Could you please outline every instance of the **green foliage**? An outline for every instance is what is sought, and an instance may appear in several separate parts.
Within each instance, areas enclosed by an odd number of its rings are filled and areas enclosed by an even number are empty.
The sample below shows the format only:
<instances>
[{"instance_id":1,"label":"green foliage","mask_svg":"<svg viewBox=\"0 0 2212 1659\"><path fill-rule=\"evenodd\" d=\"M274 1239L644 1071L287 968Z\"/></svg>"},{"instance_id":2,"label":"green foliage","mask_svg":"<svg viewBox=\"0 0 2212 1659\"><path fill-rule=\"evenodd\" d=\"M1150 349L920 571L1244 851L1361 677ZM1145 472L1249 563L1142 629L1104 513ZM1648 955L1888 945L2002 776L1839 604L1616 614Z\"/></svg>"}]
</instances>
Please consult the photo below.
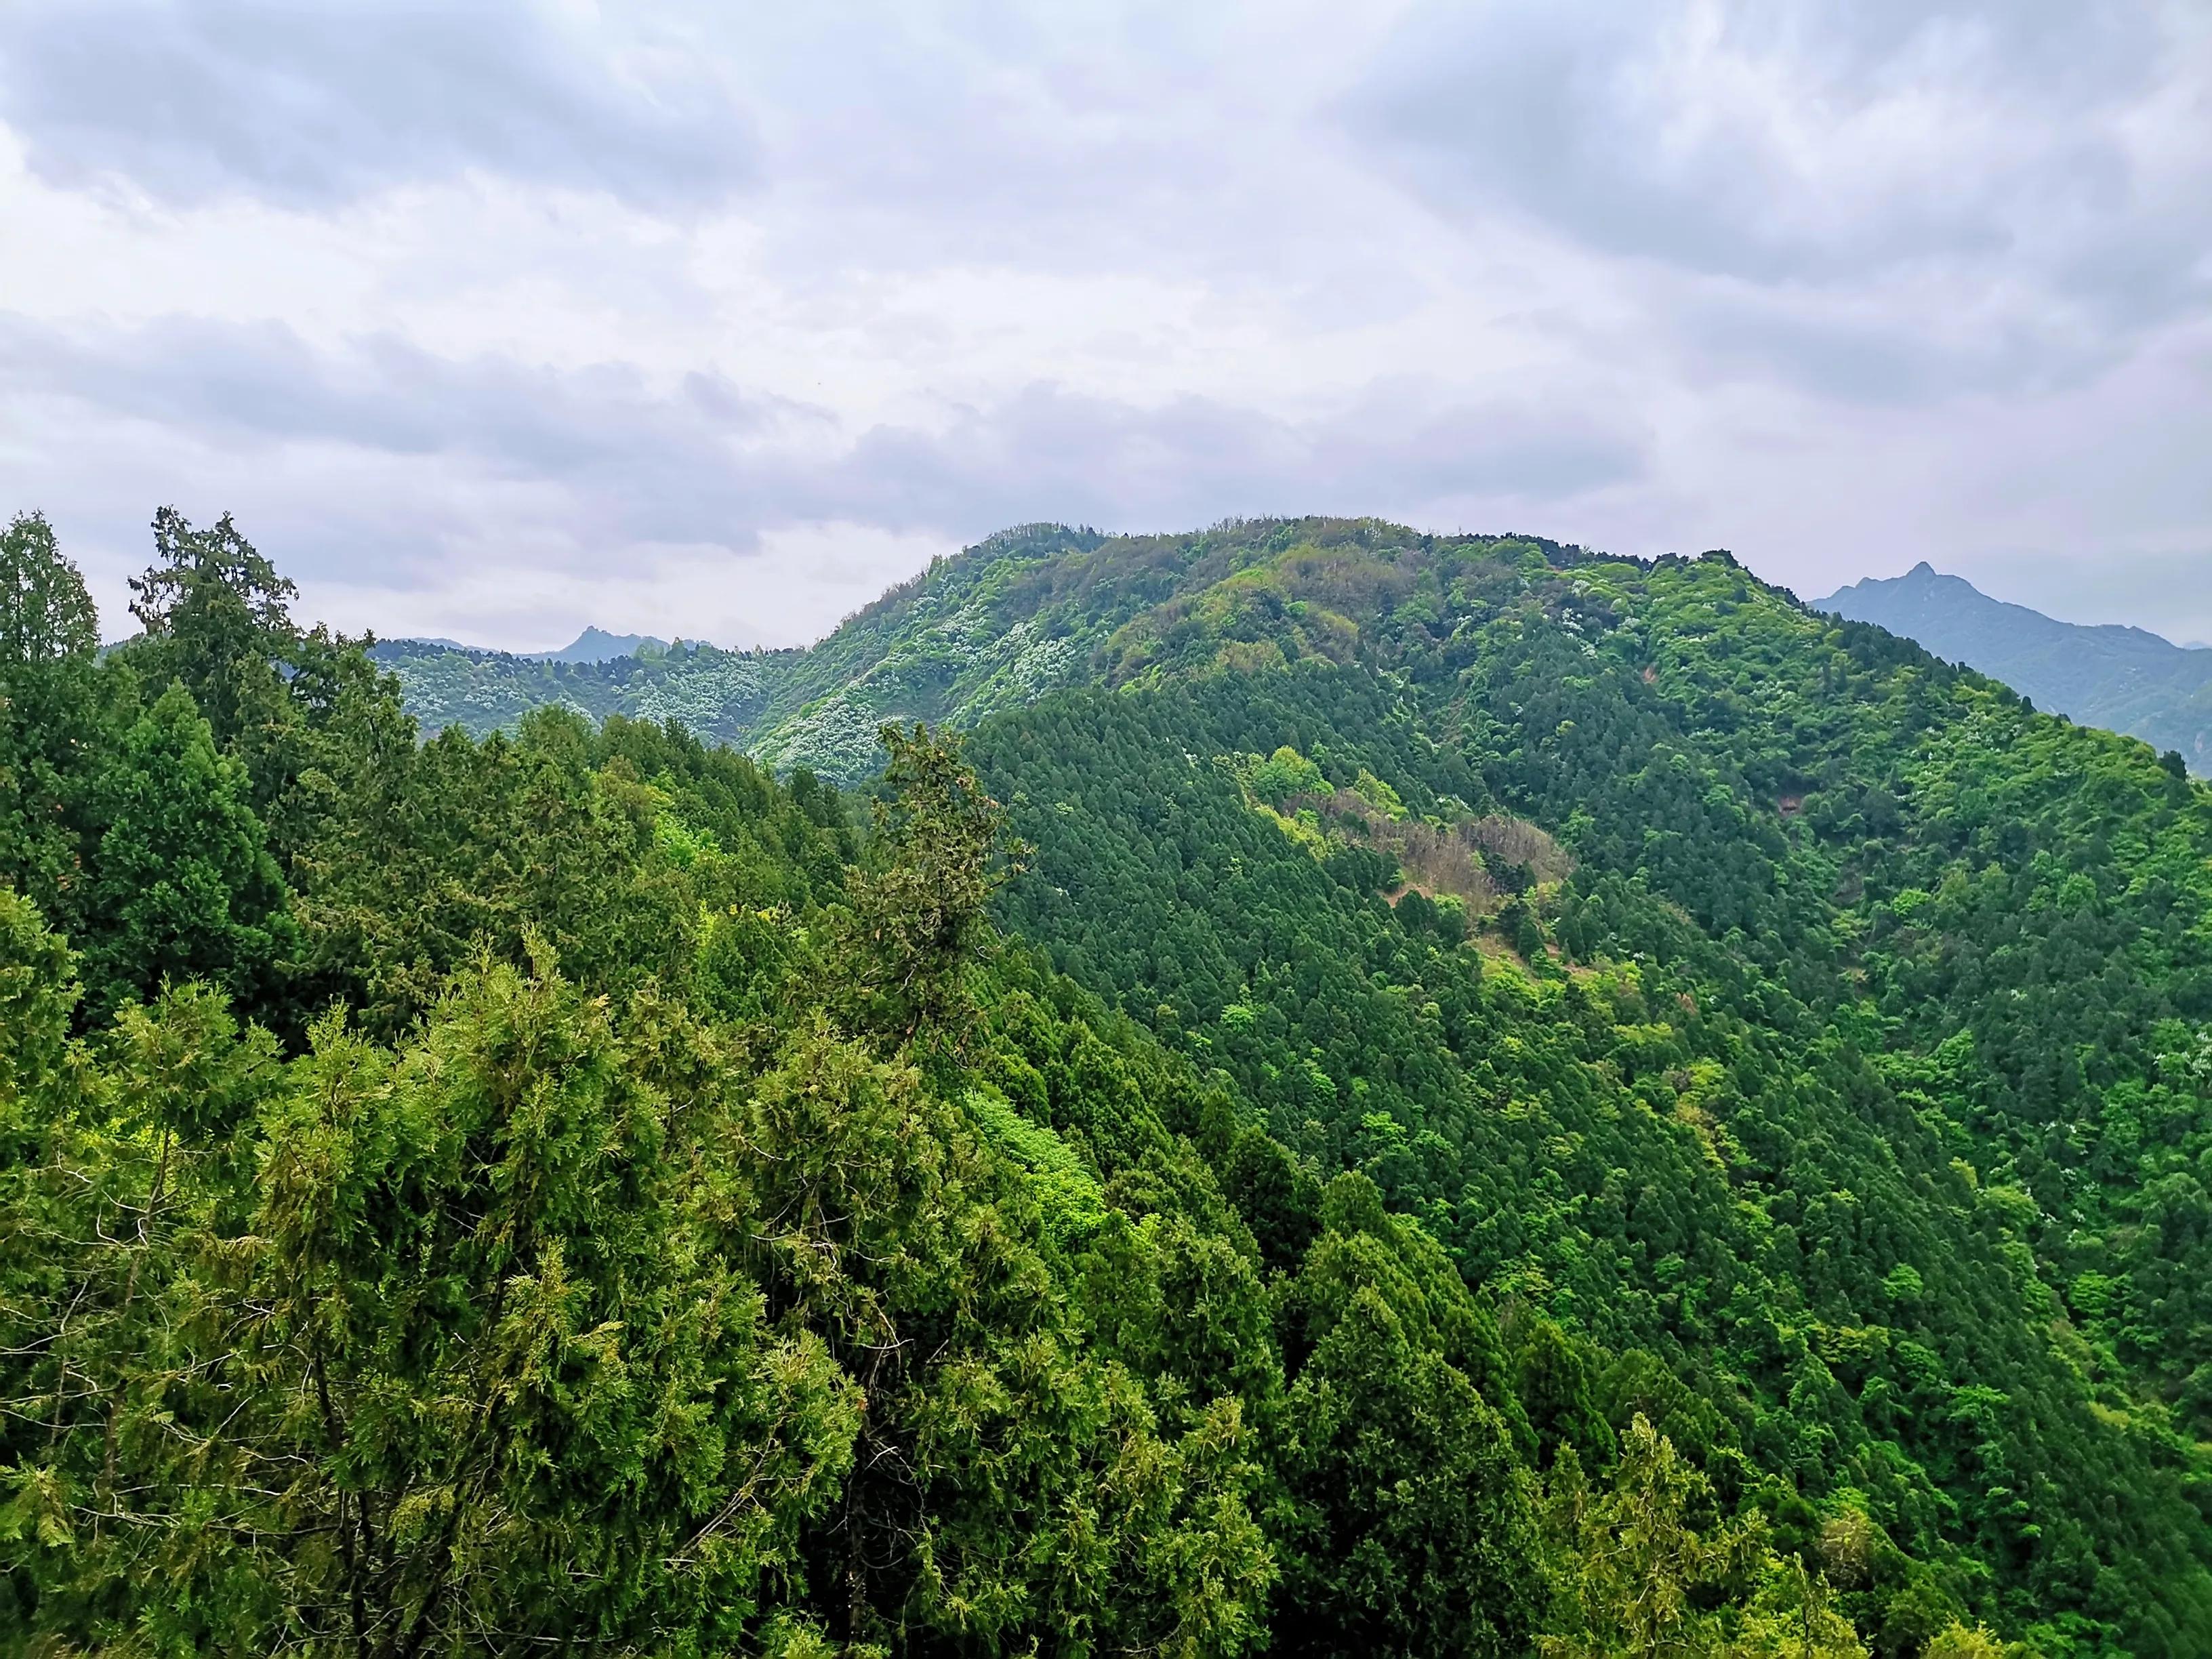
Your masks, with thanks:
<instances>
[{"instance_id":1,"label":"green foliage","mask_svg":"<svg viewBox=\"0 0 2212 1659\"><path fill-rule=\"evenodd\" d=\"M0 660L12 668L44 666L95 652L99 644L97 616L79 574L60 554L52 527L41 514L19 514L0 534Z\"/></svg>"},{"instance_id":2,"label":"green foliage","mask_svg":"<svg viewBox=\"0 0 2212 1659\"><path fill-rule=\"evenodd\" d=\"M242 535L227 514L210 530L197 530L173 507L163 507L154 517L156 564L131 581L131 611L144 629L149 677L180 680L226 738L235 737L271 699L271 685L292 636L287 604L298 592Z\"/></svg>"},{"instance_id":3,"label":"green foliage","mask_svg":"<svg viewBox=\"0 0 2212 1659\"><path fill-rule=\"evenodd\" d=\"M856 1393L805 1334L769 1332L758 1290L729 1260L698 1249L686 1150L669 1145L656 1097L627 1073L608 1019L560 981L499 968L464 978L406 1052L378 1051L331 1019L258 1104L245 1181L208 1135L167 1124L134 1243L84 1266L94 1286L119 1282L107 1330L27 1379L55 1444L19 1477L14 1525L35 1536L46 1627L118 1641L150 1613L161 1646L240 1651L336 1646L395 1652L518 1634L688 1645L742 1627L767 1575L787 1569L799 1523L823 1509L849 1462ZM225 1068L237 1036L218 1026L166 1070Z\"/></svg>"},{"instance_id":4,"label":"green foliage","mask_svg":"<svg viewBox=\"0 0 2212 1659\"><path fill-rule=\"evenodd\" d=\"M64 1651L1010 1652L1973 1654L2188 1656L2212 1644L2212 1540L2203 1518L2212 1330L2212 799L2136 744L2063 725L1876 630L1814 617L1721 557L1643 565L1523 538L1433 538L1369 521L1266 521L1139 539L1031 526L932 568L809 652L487 673L507 713L423 742L364 647L292 625L284 584L227 521L205 532L163 514L140 640L101 658L59 553L18 521L8 637L54 641L5 659L0 915L0 1644ZM848 781L884 770L865 816L810 769L787 776L635 709L710 670L750 685L714 732ZM975 726L963 754L917 717Z\"/></svg>"},{"instance_id":5,"label":"green foliage","mask_svg":"<svg viewBox=\"0 0 2212 1659\"><path fill-rule=\"evenodd\" d=\"M26 1135L37 1118L40 1103L61 1082L71 1056L70 1030L79 994L74 964L65 941L48 929L27 900L0 890L0 1132L10 1136ZM9 1164L14 1166L24 1152L21 1142L11 1145Z\"/></svg>"},{"instance_id":6,"label":"green foliage","mask_svg":"<svg viewBox=\"0 0 2212 1659\"><path fill-rule=\"evenodd\" d=\"M853 947L839 964L862 1024L907 1042L927 1031L940 1038L956 1036L963 1004L962 969L981 928L991 896L1007 873L1000 853L1003 813L953 751L918 725L909 732L887 725L880 734L890 760L873 812L875 837L884 861L851 884Z\"/></svg>"},{"instance_id":7,"label":"green foliage","mask_svg":"<svg viewBox=\"0 0 2212 1659\"><path fill-rule=\"evenodd\" d=\"M88 967L106 997L149 997L165 982L203 979L251 1000L288 951L293 934L283 883L250 800L250 784L241 763L217 749L210 727L180 684L160 696L128 729L96 787L95 809L102 830L83 945Z\"/></svg>"},{"instance_id":8,"label":"green foliage","mask_svg":"<svg viewBox=\"0 0 2212 1659\"><path fill-rule=\"evenodd\" d=\"M1249 788L1261 799L1279 805L1297 795L1324 793L1329 786L1318 766L1286 744L1278 747L1272 756L1252 769L1249 780Z\"/></svg>"},{"instance_id":9,"label":"green foliage","mask_svg":"<svg viewBox=\"0 0 2212 1659\"><path fill-rule=\"evenodd\" d=\"M705 1024L649 986L612 1003L565 977L532 932L520 968L480 952L395 1048L325 1016L292 1060L197 988L125 1012L89 1095L65 1088L68 957L12 899L6 988L27 1036L8 1056L27 1104L7 1173L6 1237L37 1242L7 1282L9 1504L17 1627L106 1649L146 1634L164 1649L373 1651L591 1640L633 1650L700 1651L804 1633L1018 1649L1038 1636L1197 1656L1242 1651L1261 1634L1273 1552L1247 1504L1255 1450L1238 1398L1164 1392L1086 1338L1093 1319L1118 1325L1119 1279L1086 1267L1050 1211L1071 1190L1108 1221L1101 1182L1040 1123L1000 1124L1042 1168L996 1150L895 1046L840 1030L800 982L769 1012L774 1029ZM894 810L918 830L934 803L973 794L947 757L908 738L916 776L942 781ZM1115 1245L1137 1281L1171 1282L1173 1249L1140 1228ZM1200 1212L1235 1230L1218 1196Z\"/></svg>"},{"instance_id":10,"label":"green foliage","mask_svg":"<svg viewBox=\"0 0 2212 1659\"><path fill-rule=\"evenodd\" d=\"M1592 1495L1571 1449L1554 1470L1547 1518L1559 1548L1561 1633L1544 1638L1541 1650L1561 1659L1722 1655L1729 1659L1866 1659L1867 1652L1826 1581L1799 1556L1778 1556L1759 1516L1737 1522L1715 1513L1710 1485L1640 1413L1627 1428L1610 1494Z\"/></svg>"},{"instance_id":11,"label":"green foliage","mask_svg":"<svg viewBox=\"0 0 2212 1659\"><path fill-rule=\"evenodd\" d=\"M515 738L416 744L380 684L336 646L327 699L295 696L302 641L228 527L185 547L147 642L84 670L87 901L70 925L96 997L80 1005L75 955L24 896L0 894L0 1632L6 1644L83 1651L410 1653L589 1644L624 1652L1116 1650L1225 1656L1264 1642L1276 1551L1255 1507L1280 1370L1251 1238L1192 1145L1161 1110L1234 1144L1252 1133L1137 1032L1016 957L990 967L985 905L1003 866L997 810L949 748L921 731L892 734L893 779L865 857L838 796L804 776L787 787L673 729L535 715ZM139 672L168 656L191 662L217 708L264 709L225 734L179 678L146 704ZM281 865L249 760L283 753L265 800L297 840Z\"/></svg>"},{"instance_id":12,"label":"green foliage","mask_svg":"<svg viewBox=\"0 0 2212 1659\"><path fill-rule=\"evenodd\" d=\"M2147 1651L2186 1652L2206 1636L2206 1534L2186 1492L2203 1477L2170 1413L2197 1408L2196 1152L2202 1087L2188 1060L2204 1021L2212 824L2203 800L2139 748L2052 721L1884 636L1814 619L1717 561L1642 567L1532 547L1535 558L1325 524L1298 529L1341 550L1333 563L1267 535L1244 543L1286 595L1329 587L1377 668L1314 660L1305 623L1239 600L1229 636L1188 625L1206 607L1179 598L1127 633L1209 678L1112 697L1066 694L984 728L975 752L1037 856L1006 902L1012 924L1267 1109L1274 1133L1322 1168L1360 1166L1444 1241L1468 1275L1622 1356L1645 1353L1672 1383L1699 1405L1687 1443L1727 1491L1759 1471L1818 1493L1862 1491L1911 1558L1939 1564L1984 1618L2066 1607L2075 1642L2130 1638ZM1370 770L1419 815L1507 813L1553 826L1574 864L1503 902L1460 948L1413 896L1383 908L1395 870L1347 826L1315 846L1252 811L1206 757L1285 749L1346 780ZM1920 1578L1900 1569L1852 1602L1869 1630L1905 1626ZM1223 654L1272 630L1287 669L1222 676ZM1385 599L1434 580L1444 598L1416 629Z\"/></svg>"},{"instance_id":13,"label":"green foliage","mask_svg":"<svg viewBox=\"0 0 2212 1659\"><path fill-rule=\"evenodd\" d=\"M1282 1468L1291 1504L1285 1590L1301 1616L1277 1638L1282 1651L1331 1656L1377 1652L1510 1654L1523 1651L1540 1611L1533 1521L1510 1433L1480 1386L1498 1381L1495 1335L1439 1251L1384 1214L1377 1191L1362 1176L1346 1174L1328 1192L1327 1225L1291 1291L1294 1352L1303 1353L1282 1411Z\"/></svg>"},{"instance_id":14,"label":"green foliage","mask_svg":"<svg viewBox=\"0 0 2212 1659\"><path fill-rule=\"evenodd\" d=\"M98 617L79 573L62 555L46 519L31 513L17 516L0 535L0 873L55 915L76 915L82 900L83 837L89 809L88 756L98 753L104 724L94 656L98 647Z\"/></svg>"},{"instance_id":15,"label":"green foliage","mask_svg":"<svg viewBox=\"0 0 2212 1659\"><path fill-rule=\"evenodd\" d=\"M447 647L417 641L394 641L374 646L374 659L398 676L405 686L405 710L431 732L455 726L478 739L501 730L512 734L532 710L544 706L565 707L596 720L615 716L659 725L674 720L709 740L742 744L750 734L796 653L723 652L709 646L681 643L659 653L624 656L599 662L559 662Z\"/></svg>"}]
</instances>

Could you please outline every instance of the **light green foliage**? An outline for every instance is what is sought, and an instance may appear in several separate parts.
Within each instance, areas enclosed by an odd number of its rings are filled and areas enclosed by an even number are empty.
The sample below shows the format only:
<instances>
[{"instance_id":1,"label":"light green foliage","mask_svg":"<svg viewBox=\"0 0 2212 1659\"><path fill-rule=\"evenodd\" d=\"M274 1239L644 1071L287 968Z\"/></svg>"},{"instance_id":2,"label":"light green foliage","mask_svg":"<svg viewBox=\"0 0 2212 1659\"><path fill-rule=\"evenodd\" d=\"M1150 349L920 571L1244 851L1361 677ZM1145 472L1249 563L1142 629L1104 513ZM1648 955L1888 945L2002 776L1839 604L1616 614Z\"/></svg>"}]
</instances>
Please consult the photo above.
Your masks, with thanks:
<instances>
[{"instance_id":1,"label":"light green foliage","mask_svg":"<svg viewBox=\"0 0 2212 1659\"><path fill-rule=\"evenodd\" d=\"M1559 1548L1560 1633L1545 1638L1542 1650L1561 1659L1683 1659L1710 1654L1730 1659L1867 1659L1867 1651L1825 1578L1797 1556L1778 1557L1759 1518L1739 1522L1716 1512L1706 1480L1639 1413L1626 1432L1610 1494L1592 1494L1571 1450L1554 1470L1547 1520Z\"/></svg>"},{"instance_id":2,"label":"light green foliage","mask_svg":"<svg viewBox=\"0 0 2212 1659\"><path fill-rule=\"evenodd\" d=\"M1407 808L1395 789L1363 766L1351 787L1351 791L1390 819L1404 819L1407 815Z\"/></svg>"},{"instance_id":3,"label":"light green foliage","mask_svg":"<svg viewBox=\"0 0 2212 1659\"><path fill-rule=\"evenodd\" d=\"M1724 1621L1710 1609L1710 1600L1754 1576L1762 1547L1756 1531L1711 1516L1711 1488L1698 1471L1640 1413L1627 1429L1611 1492L1600 1498L1583 1486L1579 1465L1569 1457L1554 1471L1549 1522L1564 1550L1562 1633L1547 1639L1546 1650L1564 1659L1622 1656L1624 1659L1647 1659L1714 1653L1723 1640Z\"/></svg>"},{"instance_id":4,"label":"light green foliage","mask_svg":"<svg viewBox=\"0 0 2212 1659\"><path fill-rule=\"evenodd\" d=\"M1248 776L1248 784L1256 797L1278 806L1296 795L1326 793L1329 785L1318 767L1288 745L1279 746L1269 757L1251 766Z\"/></svg>"},{"instance_id":5,"label":"light green foliage","mask_svg":"<svg viewBox=\"0 0 2212 1659\"><path fill-rule=\"evenodd\" d=\"M1938 1633L1923 1650L1922 1659L2008 1659L2004 1648L1984 1626L1968 1626L1955 1623Z\"/></svg>"},{"instance_id":6,"label":"light green foliage","mask_svg":"<svg viewBox=\"0 0 2212 1659\"><path fill-rule=\"evenodd\" d=\"M493 967L459 981L416 1043L395 1055L325 1021L310 1052L260 1087L243 1160L185 1108L202 1079L267 1062L223 1022L182 1028L165 1012L144 1036L160 1147L143 1202L123 1208L122 1261L88 1263L96 1283L122 1282L108 1331L31 1372L27 1405L57 1425L46 1453L18 1474L16 1525L38 1533L51 1627L119 1640L144 1610L167 1644L238 1652L342 1645L374 1653L586 1632L653 1646L742 1629L768 1575L789 1570L799 1523L823 1509L849 1463L859 1399L815 1339L766 1329L763 1297L738 1261L698 1248L699 1150L667 1136L664 1101L634 1076L605 1015L556 977ZM191 1078L175 1109L158 1103Z\"/></svg>"},{"instance_id":7,"label":"light green foliage","mask_svg":"<svg viewBox=\"0 0 2212 1659\"><path fill-rule=\"evenodd\" d=\"M965 1103L991 1146L1031 1174L1048 1229L1062 1245L1079 1241L1103 1224L1106 1213L1098 1182L1073 1149L1048 1126L1024 1118L994 1091L976 1090L969 1092Z\"/></svg>"}]
</instances>

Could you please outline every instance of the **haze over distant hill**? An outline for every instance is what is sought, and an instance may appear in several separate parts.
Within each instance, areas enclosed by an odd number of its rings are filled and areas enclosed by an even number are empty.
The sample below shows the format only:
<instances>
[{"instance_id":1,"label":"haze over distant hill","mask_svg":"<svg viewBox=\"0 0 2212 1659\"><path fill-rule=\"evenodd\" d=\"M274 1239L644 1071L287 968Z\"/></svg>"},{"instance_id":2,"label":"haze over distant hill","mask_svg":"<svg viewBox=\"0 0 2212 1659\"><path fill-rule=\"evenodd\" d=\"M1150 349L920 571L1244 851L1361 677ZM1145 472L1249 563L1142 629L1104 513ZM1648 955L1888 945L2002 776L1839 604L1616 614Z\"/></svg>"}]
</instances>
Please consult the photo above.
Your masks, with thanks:
<instances>
[{"instance_id":1,"label":"haze over distant hill","mask_svg":"<svg viewBox=\"0 0 2212 1659\"><path fill-rule=\"evenodd\" d=\"M596 664L632 657L647 649L667 650L667 642L651 635L611 634L588 624L573 642L562 647L535 652L509 653L493 647L471 645L443 636L411 636L385 641L386 646L396 647L432 647L483 656L511 657L520 661Z\"/></svg>"},{"instance_id":2,"label":"haze over distant hill","mask_svg":"<svg viewBox=\"0 0 2212 1659\"><path fill-rule=\"evenodd\" d=\"M635 655L644 647L666 648L666 642L651 635L609 634L595 626L586 626L576 639L565 647L541 652L517 653L528 659L556 662L602 662Z\"/></svg>"},{"instance_id":3,"label":"haze over distant hill","mask_svg":"<svg viewBox=\"0 0 2212 1659\"><path fill-rule=\"evenodd\" d=\"M1900 578L1864 580L1812 603L1814 608L1878 625L1913 640L1935 653L2000 679L2044 708L2083 723L2139 737L2162 751L2177 750L2197 775L2212 774L2212 652L2184 647L2137 627L2075 625L1984 594L1962 578L1936 572L1924 560Z\"/></svg>"}]
</instances>

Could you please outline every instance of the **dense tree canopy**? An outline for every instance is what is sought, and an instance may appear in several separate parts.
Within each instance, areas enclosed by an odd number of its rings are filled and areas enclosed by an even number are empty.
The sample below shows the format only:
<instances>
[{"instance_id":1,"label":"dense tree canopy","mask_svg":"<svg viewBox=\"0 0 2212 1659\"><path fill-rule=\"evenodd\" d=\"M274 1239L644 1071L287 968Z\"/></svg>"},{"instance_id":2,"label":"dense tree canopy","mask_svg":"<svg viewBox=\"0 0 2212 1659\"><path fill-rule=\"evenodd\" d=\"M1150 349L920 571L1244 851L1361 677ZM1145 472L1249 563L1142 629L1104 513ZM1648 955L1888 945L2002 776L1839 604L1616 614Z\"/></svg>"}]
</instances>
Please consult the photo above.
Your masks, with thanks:
<instances>
[{"instance_id":1,"label":"dense tree canopy","mask_svg":"<svg viewBox=\"0 0 2212 1659\"><path fill-rule=\"evenodd\" d=\"M1647 567L1530 541L1439 540L1368 523L1269 523L1139 541L1031 526L933 569L755 688L764 766L670 721L547 705L423 740L368 647L295 624L289 585L227 519L206 532L161 514L134 641L103 653L82 583L36 518L7 532L0 716L0 1640L71 1653L1265 1654L2193 1655L2212 1645L2207 1175L2212 1145L2212 802L2136 745L2062 725L1875 630L1813 617L1721 556ZM973 725L966 750L887 714Z\"/></svg>"}]
</instances>

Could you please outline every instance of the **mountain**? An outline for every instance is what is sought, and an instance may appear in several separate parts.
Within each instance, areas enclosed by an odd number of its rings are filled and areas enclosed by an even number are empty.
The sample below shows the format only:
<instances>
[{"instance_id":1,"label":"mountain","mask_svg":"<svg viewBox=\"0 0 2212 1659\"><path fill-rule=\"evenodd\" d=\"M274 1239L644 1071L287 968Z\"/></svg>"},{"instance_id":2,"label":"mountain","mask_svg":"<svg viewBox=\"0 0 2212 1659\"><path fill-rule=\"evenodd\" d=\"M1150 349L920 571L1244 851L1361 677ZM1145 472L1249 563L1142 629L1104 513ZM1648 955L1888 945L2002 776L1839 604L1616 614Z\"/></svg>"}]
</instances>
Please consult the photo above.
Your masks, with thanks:
<instances>
[{"instance_id":1,"label":"mountain","mask_svg":"<svg viewBox=\"0 0 2212 1659\"><path fill-rule=\"evenodd\" d=\"M552 705L571 708L596 720L613 715L650 720L676 720L702 737L744 746L752 737L772 697L801 653L788 652L735 652L682 641L665 649L580 660L550 655L523 656L410 640L380 641L372 654L400 678L407 712L431 732L454 726L479 738L498 730L513 731L532 708Z\"/></svg>"},{"instance_id":2,"label":"mountain","mask_svg":"<svg viewBox=\"0 0 2212 1659\"><path fill-rule=\"evenodd\" d=\"M586 626L577 638L567 647L542 652L520 653L526 659L566 663L597 663L637 655L645 649L665 650L667 642L648 635L609 634L594 626Z\"/></svg>"},{"instance_id":3,"label":"mountain","mask_svg":"<svg viewBox=\"0 0 2212 1659\"><path fill-rule=\"evenodd\" d=\"M490 647L471 646L443 636L411 636L380 641L395 657L412 655L428 650L463 653L472 658L505 659L520 662L595 665L667 651L669 643L650 635L610 634L594 626L588 626L567 647L536 652L510 653Z\"/></svg>"},{"instance_id":4,"label":"mountain","mask_svg":"<svg viewBox=\"0 0 2212 1659\"><path fill-rule=\"evenodd\" d=\"M1966 664L2014 687L2039 705L2079 721L2141 738L2161 750L2177 750L2198 776L2212 772L2212 655L2133 627L2071 624L1984 594L1961 578L1936 572L1924 561L1900 578L1863 580L1814 603L1815 608L1881 626L1917 641L1942 658Z\"/></svg>"},{"instance_id":5,"label":"mountain","mask_svg":"<svg viewBox=\"0 0 2212 1659\"><path fill-rule=\"evenodd\" d=\"M144 637L104 656L57 555L27 542L0 590L83 623L76 646L1 660L0 1382L7 1644L78 1649L155 1626L177 1649L599 1643L626 1650L938 1653L1146 1649L1194 1655L1759 1653L1911 1659L2212 1652L2212 793L2136 740L2068 722L1881 628L1810 611L1718 553L1641 563L1530 537L1433 537L1379 521L1303 519L1134 538L1026 526L932 567L804 653L685 653L672 678L537 663L499 683L550 694L500 736L449 728L419 744L376 665L223 586L256 563L218 545ZM568 691L643 700L714 674L724 725L774 770L663 717L584 719Z\"/></svg>"},{"instance_id":6,"label":"mountain","mask_svg":"<svg viewBox=\"0 0 2212 1659\"><path fill-rule=\"evenodd\" d=\"M2207 799L2140 744L2036 714L2009 690L1876 628L1823 617L1758 582L1725 555L1638 565L1533 538L1434 538L1373 522L1234 524L1194 536L1109 538L1043 526L1003 533L885 596L813 650L775 656L722 730L775 766L859 783L879 764L872 732L887 718L972 726L977 765L1036 855L1005 913L1059 968L1235 1085L1301 1159L1364 1170L1481 1285L1620 1354L1648 1353L1716 1414L1703 1432L1814 1496L1858 1490L1919 1559L1990 1562L2017 1618L2039 1605L2102 1526L2068 1492L2084 1479L2154 1491L2190 1436L2212 1434L2212 1356L2188 1284L2209 1282L2193 1159L2204 1128L2130 1141L2139 1100L2177 1101L2212 1011ZM2130 1545L2148 1582L2200 1585L2202 1526L2172 1511ZM2004 1395L1978 1452L1938 1425L1982 1387ZM1573 1024L1585 995L1614 1023L1595 1038Z\"/></svg>"}]
</instances>

